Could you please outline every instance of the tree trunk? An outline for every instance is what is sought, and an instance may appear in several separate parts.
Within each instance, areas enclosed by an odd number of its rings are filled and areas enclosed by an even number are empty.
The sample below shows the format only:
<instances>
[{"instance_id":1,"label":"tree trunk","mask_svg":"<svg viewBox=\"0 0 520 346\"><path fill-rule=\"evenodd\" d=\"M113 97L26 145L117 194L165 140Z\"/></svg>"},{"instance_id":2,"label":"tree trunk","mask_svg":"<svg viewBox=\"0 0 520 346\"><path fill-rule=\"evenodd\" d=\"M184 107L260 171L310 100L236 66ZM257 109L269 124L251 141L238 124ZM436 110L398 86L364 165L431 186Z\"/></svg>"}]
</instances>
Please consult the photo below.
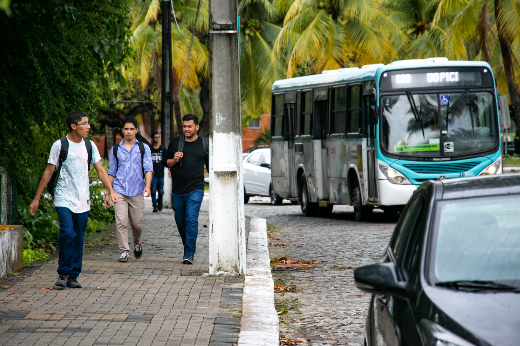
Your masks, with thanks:
<instances>
[{"instance_id":1,"label":"tree trunk","mask_svg":"<svg viewBox=\"0 0 520 346\"><path fill-rule=\"evenodd\" d=\"M210 109L209 85L209 79L205 78L200 78L200 92L199 96L200 104L203 111L203 115L200 124L198 135L208 138L209 136Z\"/></svg>"},{"instance_id":2,"label":"tree trunk","mask_svg":"<svg viewBox=\"0 0 520 346\"><path fill-rule=\"evenodd\" d=\"M520 98L515 82L515 77L513 63L513 58L511 48L509 42L500 28L499 18L498 20L500 5L500 0L495 0L495 18L497 23L498 35L503 61L505 77L510 97L511 104L512 104L517 124L520 124Z\"/></svg>"},{"instance_id":3,"label":"tree trunk","mask_svg":"<svg viewBox=\"0 0 520 346\"><path fill-rule=\"evenodd\" d=\"M183 133L182 121L182 117L179 98L179 85L177 81L173 81L173 76L172 77L172 89L171 87L173 97L174 107L175 118L177 127L178 135ZM174 71L173 70L171 75L175 75Z\"/></svg>"}]
</instances>

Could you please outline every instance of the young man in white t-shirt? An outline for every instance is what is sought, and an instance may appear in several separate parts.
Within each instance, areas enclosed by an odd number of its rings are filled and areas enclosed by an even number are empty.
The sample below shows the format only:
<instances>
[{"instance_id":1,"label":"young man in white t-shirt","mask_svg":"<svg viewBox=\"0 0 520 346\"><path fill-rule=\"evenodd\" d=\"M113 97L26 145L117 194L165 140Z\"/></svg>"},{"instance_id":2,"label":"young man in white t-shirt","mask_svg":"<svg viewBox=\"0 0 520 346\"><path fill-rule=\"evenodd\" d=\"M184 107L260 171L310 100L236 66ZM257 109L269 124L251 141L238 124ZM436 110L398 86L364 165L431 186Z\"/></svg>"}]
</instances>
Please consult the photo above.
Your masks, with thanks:
<instances>
[{"instance_id":1,"label":"young man in white t-shirt","mask_svg":"<svg viewBox=\"0 0 520 346\"><path fill-rule=\"evenodd\" d=\"M60 223L58 280L55 285L55 289L61 289L65 287L78 288L82 287L77 278L81 272L84 236L88 220L88 212L90 208L90 199L88 169L89 165L87 148L85 142L90 129L88 118L83 112L73 111L67 115L66 122L71 132L67 135L68 147L68 152L59 175L54 194L54 202ZM59 139L52 145L46 169L41 180L35 197L30 206L30 211L33 216L39 205L39 199L59 162L61 146L61 140ZM94 142L90 141L92 149L92 157L91 161L102 183L111 193L113 203L117 203L118 199L113 190L106 172L100 163L101 159L99 152Z\"/></svg>"}]
</instances>

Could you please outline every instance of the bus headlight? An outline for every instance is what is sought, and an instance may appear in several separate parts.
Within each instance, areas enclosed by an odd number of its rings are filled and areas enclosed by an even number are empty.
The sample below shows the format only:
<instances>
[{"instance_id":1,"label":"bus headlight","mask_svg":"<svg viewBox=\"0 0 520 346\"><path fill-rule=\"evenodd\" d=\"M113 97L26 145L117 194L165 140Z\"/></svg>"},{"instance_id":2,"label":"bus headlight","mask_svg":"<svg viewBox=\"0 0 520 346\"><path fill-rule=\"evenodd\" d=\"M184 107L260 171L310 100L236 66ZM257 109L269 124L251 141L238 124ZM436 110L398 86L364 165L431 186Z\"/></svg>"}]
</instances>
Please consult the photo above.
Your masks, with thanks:
<instances>
[{"instance_id":1,"label":"bus headlight","mask_svg":"<svg viewBox=\"0 0 520 346\"><path fill-rule=\"evenodd\" d=\"M385 165L380 164L379 167L380 170L387 179L390 182L394 184L401 185L411 185L411 182L401 173Z\"/></svg>"},{"instance_id":2,"label":"bus headlight","mask_svg":"<svg viewBox=\"0 0 520 346\"><path fill-rule=\"evenodd\" d=\"M501 167L501 158L500 158L494 162L490 165L488 166L479 173L478 176L489 175L494 175L498 173Z\"/></svg>"}]
</instances>

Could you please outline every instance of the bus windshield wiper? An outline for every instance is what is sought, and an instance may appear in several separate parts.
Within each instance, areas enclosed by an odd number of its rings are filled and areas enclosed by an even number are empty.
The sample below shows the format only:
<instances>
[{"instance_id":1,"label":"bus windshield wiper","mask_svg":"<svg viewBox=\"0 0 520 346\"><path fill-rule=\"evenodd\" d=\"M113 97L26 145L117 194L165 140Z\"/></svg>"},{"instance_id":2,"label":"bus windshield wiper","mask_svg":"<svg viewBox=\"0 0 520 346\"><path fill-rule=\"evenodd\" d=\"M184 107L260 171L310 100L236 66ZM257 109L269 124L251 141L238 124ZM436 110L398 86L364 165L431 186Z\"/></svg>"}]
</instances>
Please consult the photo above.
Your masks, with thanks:
<instances>
[{"instance_id":1,"label":"bus windshield wiper","mask_svg":"<svg viewBox=\"0 0 520 346\"><path fill-rule=\"evenodd\" d=\"M450 281L438 282L434 285L438 286L460 290L482 290L503 291L507 291L520 292L519 288L514 286L498 283L494 281L472 280L460 280L458 281Z\"/></svg>"},{"instance_id":2,"label":"bus windshield wiper","mask_svg":"<svg viewBox=\"0 0 520 346\"><path fill-rule=\"evenodd\" d=\"M470 89L468 88L469 89L465 89L462 95L450 106L449 101L448 99L448 107L445 118L446 124L446 135L448 132L448 117L451 112L457 107L462 100L466 96Z\"/></svg>"},{"instance_id":3,"label":"bus windshield wiper","mask_svg":"<svg viewBox=\"0 0 520 346\"><path fill-rule=\"evenodd\" d=\"M423 129L422 119L421 119L419 114L418 114L416 105L412 95L411 91L406 91L406 94L408 98L412 111L416 120L416 122L418 122L420 123L423 136L423 138L425 138L424 127Z\"/></svg>"}]
</instances>

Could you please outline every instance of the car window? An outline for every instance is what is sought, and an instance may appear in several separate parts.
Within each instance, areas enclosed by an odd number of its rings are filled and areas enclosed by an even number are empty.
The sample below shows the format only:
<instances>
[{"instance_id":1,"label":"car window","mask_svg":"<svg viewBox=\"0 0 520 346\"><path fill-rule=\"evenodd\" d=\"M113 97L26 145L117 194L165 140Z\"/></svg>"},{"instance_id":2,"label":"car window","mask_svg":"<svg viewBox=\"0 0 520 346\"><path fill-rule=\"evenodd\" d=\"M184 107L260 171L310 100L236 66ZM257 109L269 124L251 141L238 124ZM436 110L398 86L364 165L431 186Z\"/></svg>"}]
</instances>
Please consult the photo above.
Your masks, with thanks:
<instances>
[{"instance_id":1,"label":"car window","mask_svg":"<svg viewBox=\"0 0 520 346\"><path fill-rule=\"evenodd\" d=\"M262 153L260 152L254 152L247 160L247 162L253 165L260 165L260 161Z\"/></svg>"},{"instance_id":2,"label":"car window","mask_svg":"<svg viewBox=\"0 0 520 346\"><path fill-rule=\"evenodd\" d=\"M270 155L266 153L263 153L260 160L260 165L262 164L266 164L270 165Z\"/></svg>"},{"instance_id":3,"label":"car window","mask_svg":"<svg viewBox=\"0 0 520 346\"><path fill-rule=\"evenodd\" d=\"M401 217L400 221L394 232L394 237L391 246L392 251L397 262L396 265L401 266L402 265L405 251L407 247L411 235L415 227L414 227L422 210L424 203L424 198L420 196L411 201Z\"/></svg>"}]
</instances>

